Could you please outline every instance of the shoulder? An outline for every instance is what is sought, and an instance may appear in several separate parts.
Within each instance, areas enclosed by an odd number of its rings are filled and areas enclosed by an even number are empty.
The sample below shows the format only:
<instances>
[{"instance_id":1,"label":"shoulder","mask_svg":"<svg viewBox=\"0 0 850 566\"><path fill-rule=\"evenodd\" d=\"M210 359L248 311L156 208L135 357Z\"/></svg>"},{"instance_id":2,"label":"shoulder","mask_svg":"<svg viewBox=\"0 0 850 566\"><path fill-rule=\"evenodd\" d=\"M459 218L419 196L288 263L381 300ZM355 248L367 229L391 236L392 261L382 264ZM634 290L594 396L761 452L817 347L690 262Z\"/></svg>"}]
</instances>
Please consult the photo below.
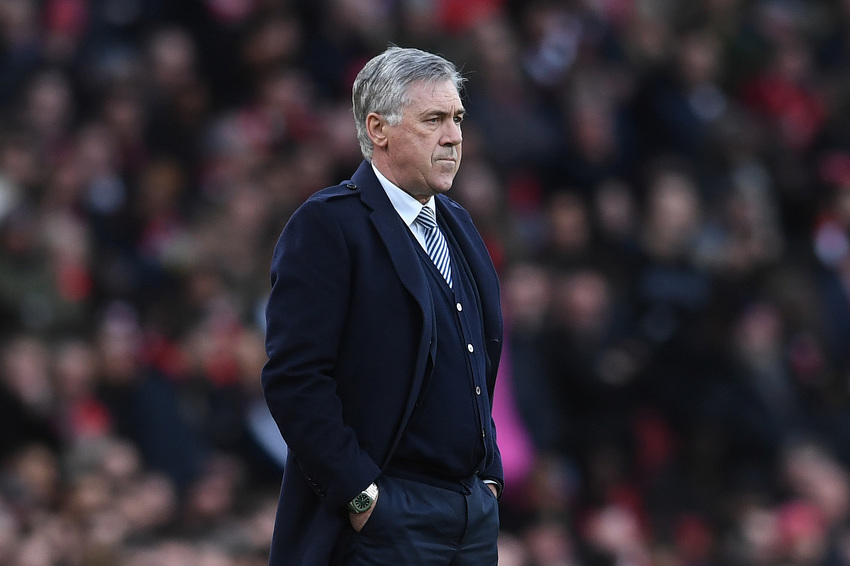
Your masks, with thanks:
<instances>
[{"instance_id":1,"label":"shoulder","mask_svg":"<svg viewBox=\"0 0 850 566\"><path fill-rule=\"evenodd\" d=\"M303 236L316 237L320 234L326 237L330 234L342 235L361 225L360 219L366 217L368 210L363 204L360 187L349 179L338 184L321 189L309 196L289 217L284 227L282 236Z\"/></svg>"},{"instance_id":2,"label":"shoulder","mask_svg":"<svg viewBox=\"0 0 850 566\"><path fill-rule=\"evenodd\" d=\"M439 203L443 205L444 210L459 220L463 220L472 222L471 216L467 210L453 199L444 194L440 194L436 196Z\"/></svg>"},{"instance_id":3,"label":"shoulder","mask_svg":"<svg viewBox=\"0 0 850 566\"><path fill-rule=\"evenodd\" d=\"M321 189L309 196L298 208L293 214L290 222L298 217L314 215L349 215L361 207L360 188L352 182L347 180L338 184Z\"/></svg>"},{"instance_id":4,"label":"shoulder","mask_svg":"<svg viewBox=\"0 0 850 566\"><path fill-rule=\"evenodd\" d=\"M359 186L350 180L346 180L338 184L324 188L312 194L304 203L317 202L329 202L341 199L349 199L353 197L359 196L360 190Z\"/></svg>"},{"instance_id":5,"label":"shoulder","mask_svg":"<svg viewBox=\"0 0 850 566\"><path fill-rule=\"evenodd\" d=\"M466 212L464 208L459 204L447 195L442 193L437 195L436 194L436 198L447 207L461 211Z\"/></svg>"},{"instance_id":6,"label":"shoulder","mask_svg":"<svg viewBox=\"0 0 850 566\"><path fill-rule=\"evenodd\" d=\"M377 179L372 170L371 166L367 161L363 161L350 179L347 179L335 185L327 187L318 191L309 197L305 203L328 203L338 201L360 201L363 197L363 190L365 189L369 192L368 187L380 186Z\"/></svg>"}]
</instances>

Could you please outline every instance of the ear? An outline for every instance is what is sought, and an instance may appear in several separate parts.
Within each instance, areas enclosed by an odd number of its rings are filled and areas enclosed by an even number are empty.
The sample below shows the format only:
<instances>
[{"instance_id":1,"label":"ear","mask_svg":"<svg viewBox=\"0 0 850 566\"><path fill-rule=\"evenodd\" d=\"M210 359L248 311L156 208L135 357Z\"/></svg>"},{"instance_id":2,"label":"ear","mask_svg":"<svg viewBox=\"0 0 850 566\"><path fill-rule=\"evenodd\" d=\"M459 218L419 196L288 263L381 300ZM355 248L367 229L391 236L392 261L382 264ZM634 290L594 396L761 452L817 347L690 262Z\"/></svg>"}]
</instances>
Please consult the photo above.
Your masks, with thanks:
<instances>
[{"instance_id":1,"label":"ear","mask_svg":"<svg viewBox=\"0 0 850 566\"><path fill-rule=\"evenodd\" d=\"M387 143L387 134L386 130L388 125L385 119L378 114L373 112L368 114L366 118L366 130L369 137L375 147L385 147Z\"/></svg>"}]
</instances>

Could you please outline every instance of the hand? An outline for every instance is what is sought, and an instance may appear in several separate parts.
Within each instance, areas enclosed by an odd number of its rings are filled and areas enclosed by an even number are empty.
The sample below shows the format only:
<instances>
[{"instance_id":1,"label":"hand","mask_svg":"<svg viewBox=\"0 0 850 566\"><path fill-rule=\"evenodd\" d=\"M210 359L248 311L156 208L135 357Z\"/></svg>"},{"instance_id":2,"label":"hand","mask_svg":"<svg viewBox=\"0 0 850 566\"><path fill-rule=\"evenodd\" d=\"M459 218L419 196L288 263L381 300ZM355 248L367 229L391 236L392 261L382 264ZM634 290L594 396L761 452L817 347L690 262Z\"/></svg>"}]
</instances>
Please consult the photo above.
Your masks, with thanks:
<instances>
[{"instance_id":1,"label":"hand","mask_svg":"<svg viewBox=\"0 0 850 566\"><path fill-rule=\"evenodd\" d=\"M486 483L487 487L490 489L494 496L498 498L498 493L497 486L494 484L490 483Z\"/></svg>"},{"instance_id":2,"label":"hand","mask_svg":"<svg viewBox=\"0 0 850 566\"><path fill-rule=\"evenodd\" d=\"M367 511L359 514L349 513L349 520L355 532L360 532L367 522L368 521L376 506L380 493L379 493L372 505Z\"/></svg>"}]
</instances>

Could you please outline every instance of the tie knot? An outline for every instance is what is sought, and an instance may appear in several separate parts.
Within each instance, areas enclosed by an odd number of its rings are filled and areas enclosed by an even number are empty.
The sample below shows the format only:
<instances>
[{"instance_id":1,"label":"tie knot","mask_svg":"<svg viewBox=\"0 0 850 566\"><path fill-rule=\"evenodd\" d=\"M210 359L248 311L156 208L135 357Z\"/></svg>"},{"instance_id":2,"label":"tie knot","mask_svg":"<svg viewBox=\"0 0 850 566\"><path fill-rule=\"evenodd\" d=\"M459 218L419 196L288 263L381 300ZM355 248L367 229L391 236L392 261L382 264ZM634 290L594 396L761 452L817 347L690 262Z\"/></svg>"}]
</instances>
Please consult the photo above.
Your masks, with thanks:
<instances>
[{"instance_id":1,"label":"tie knot","mask_svg":"<svg viewBox=\"0 0 850 566\"><path fill-rule=\"evenodd\" d=\"M431 230L436 228L437 224L434 210L427 206L423 206L416 220L422 224L426 229Z\"/></svg>"}]
</instances>

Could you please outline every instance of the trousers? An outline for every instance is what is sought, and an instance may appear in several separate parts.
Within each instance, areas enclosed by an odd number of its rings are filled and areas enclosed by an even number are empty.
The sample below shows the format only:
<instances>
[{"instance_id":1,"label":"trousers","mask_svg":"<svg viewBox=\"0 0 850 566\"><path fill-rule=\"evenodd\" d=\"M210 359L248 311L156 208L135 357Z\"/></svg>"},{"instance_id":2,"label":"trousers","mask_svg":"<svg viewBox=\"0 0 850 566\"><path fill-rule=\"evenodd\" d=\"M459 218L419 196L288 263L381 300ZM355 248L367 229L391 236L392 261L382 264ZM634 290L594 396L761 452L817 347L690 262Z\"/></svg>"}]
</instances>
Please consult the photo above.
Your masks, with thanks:
<instances>
[{"instance_id":1,"label":"trousers","mask_svg":"<svg viewBox=\"0 0 850 566\"><path fill-rule=\"evenodd\" d=\"M344 562L346 566L497 566L498 558L497 542L499 531L498 500L482 480L474 478L462 484L461 489L453 490L412 480L385 475L378 479L379 496L371 516L360 532L352 534Z\"/></svg>"}]
</instances>

